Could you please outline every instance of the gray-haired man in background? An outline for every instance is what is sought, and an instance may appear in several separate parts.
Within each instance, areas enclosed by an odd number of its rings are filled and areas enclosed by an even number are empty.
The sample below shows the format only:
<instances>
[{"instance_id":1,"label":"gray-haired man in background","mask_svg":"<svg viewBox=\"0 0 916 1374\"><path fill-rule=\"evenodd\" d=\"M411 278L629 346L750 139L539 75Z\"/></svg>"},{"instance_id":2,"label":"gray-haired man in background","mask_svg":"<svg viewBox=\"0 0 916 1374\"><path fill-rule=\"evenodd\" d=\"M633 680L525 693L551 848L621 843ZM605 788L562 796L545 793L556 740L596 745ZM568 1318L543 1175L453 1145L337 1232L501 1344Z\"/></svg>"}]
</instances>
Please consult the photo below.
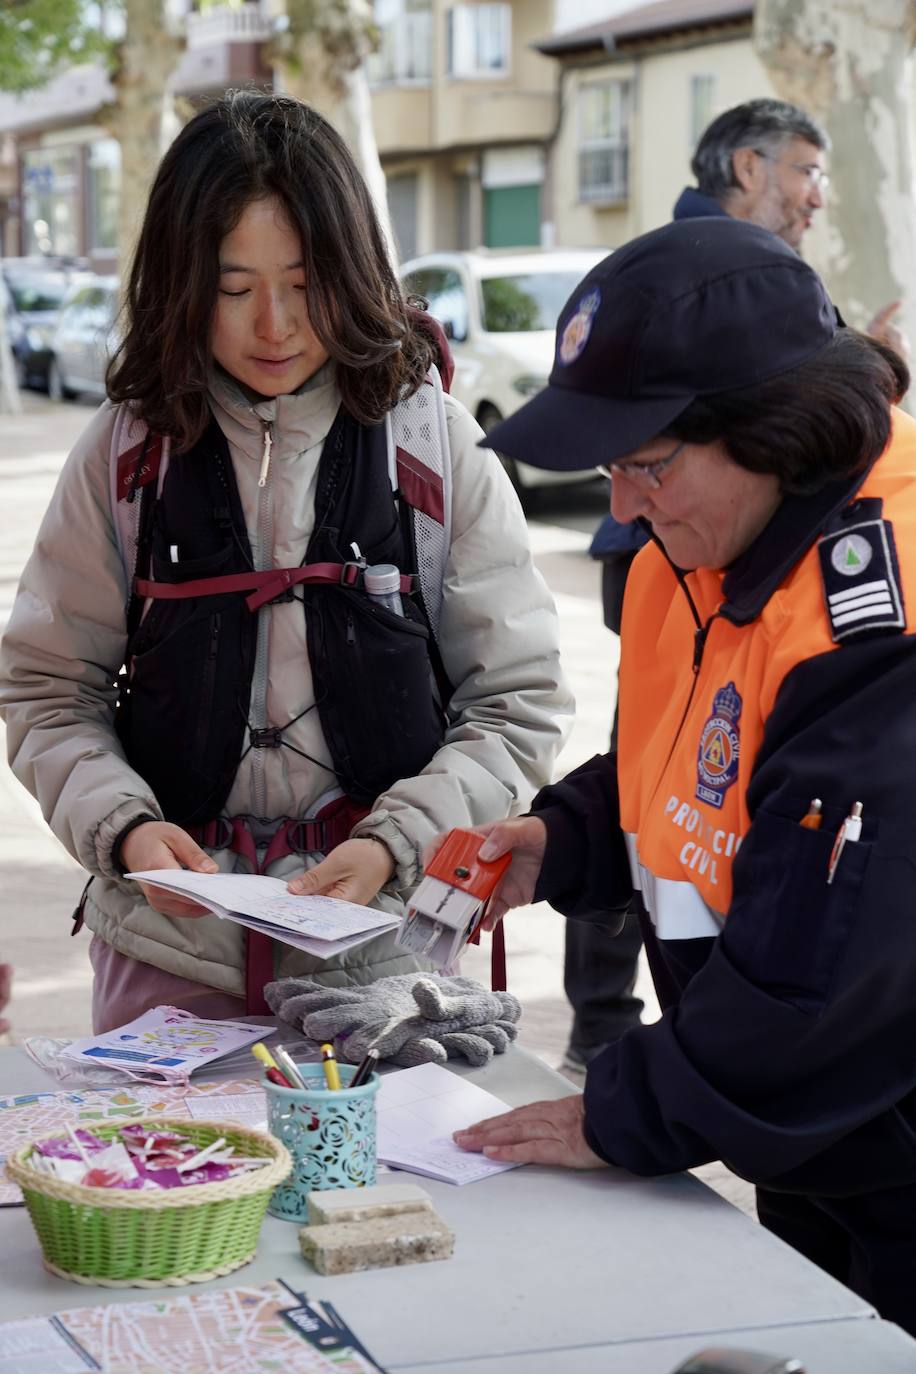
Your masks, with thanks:
<instances>
[{"instance_id":1,"label":"gray-haired man in background","mask_svg":"<svg viewBox=\"0 0 916 1374\"><path fill-rule=\"evenodd\" d=\"M749 101L722 113L704 130L691 163L698 186L685 188L674 207L674 219L723 215L751 222L776 234L798 252L805 232L810 228L815 212L823 207L829 183L825 163L830 144L827 134L816 121L802 109L790 103L766 98ZM894 300L883 307L868 324L865 331L907 356L908 344L900 330L890 322L901 304Z\"/></svg>"}]
</instances>

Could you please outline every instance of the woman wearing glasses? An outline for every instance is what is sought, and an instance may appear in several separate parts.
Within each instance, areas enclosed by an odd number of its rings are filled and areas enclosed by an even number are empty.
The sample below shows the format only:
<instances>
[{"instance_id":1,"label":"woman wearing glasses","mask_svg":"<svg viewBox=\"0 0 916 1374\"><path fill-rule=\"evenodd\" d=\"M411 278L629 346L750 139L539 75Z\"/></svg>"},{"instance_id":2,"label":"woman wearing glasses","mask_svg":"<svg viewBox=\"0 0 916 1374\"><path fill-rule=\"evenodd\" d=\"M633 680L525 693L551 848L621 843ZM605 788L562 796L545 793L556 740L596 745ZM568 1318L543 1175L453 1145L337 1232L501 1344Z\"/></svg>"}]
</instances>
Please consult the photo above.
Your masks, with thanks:
<instances>
[{"instance_id":1,"label":"woman wearing glasses","mask_svg":"<svg viewBox=\"0 0 916 1374\"><path fill-rule=\"evenodd\" d=\"M721 1160L757 1185L760 1220L903 1327L916 1331L911 1282L916 1265L916 954L910 884L916 853L916 474L916 423L893 405L909 384L906 367L892 351L838 324L820 279L781 240L754 226L710 219L671 225L632 242L594 269L563 311L551 384L489 437L500 451L546 467L579 468L602 460L613 476L612 511L619 520L641 519L653 540L635 559L624 603L618 752L594 759L535 799L532 815L489 827L481 857L514 856L489 920L533 898L545 898L569 918L639 909L663 1016L656 1024L636 1027L590 1062L583 1096L530 1106L471 1128L458 1143L500 1159L594 1168L611 1163L647 1176Z\"/></svg>"}]
</instances>

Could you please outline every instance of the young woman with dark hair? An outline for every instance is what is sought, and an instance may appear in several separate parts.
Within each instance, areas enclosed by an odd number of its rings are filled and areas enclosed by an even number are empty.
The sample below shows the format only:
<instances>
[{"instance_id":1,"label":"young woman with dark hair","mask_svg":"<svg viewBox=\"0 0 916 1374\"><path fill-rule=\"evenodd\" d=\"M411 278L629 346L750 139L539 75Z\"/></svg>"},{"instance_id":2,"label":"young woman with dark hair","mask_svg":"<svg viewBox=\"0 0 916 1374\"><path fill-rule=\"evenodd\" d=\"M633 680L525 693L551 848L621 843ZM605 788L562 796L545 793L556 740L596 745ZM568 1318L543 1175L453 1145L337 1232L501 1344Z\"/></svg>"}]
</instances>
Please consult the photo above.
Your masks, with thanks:
<instances>
[{"instance_id":1,"label":"young woman with dark hair","mask_svg":"<svg viewBox=\"0 0 916 1374\"><path fill-rule=\"evenodd\" d=\"M505 816L547 779L572 704L558 669L556 611L531 561L523 516L497 459L477 447L480 429L440 387L434 327L402 298L367 191L342 140L318 114L292 99L246 94L227 97L194 118L169 148L153 186L129 281L124 340L109 373L109 397L68 459L23 578L5 639L0 690L14 771L39 800L55 833L93 876L81 909L92 938L94 1028L108 1029L161 1002L220 1017L264 1009L262 985L277 976L310 974L334 983L358 983L423 966L385 935L327 962L267 941L156 887L125 881L125 872L165 868L271 872L299 892L331 894L398 914L419 876L421 849L436 831ZM398 565L403 615L372 602L362 572L368 562ZM135 520L136 564L128 576L122 525Z\"/></svg>"},{"instance_id":2,"label":"young woman with dark hair","mask_svg":"<svg viewBox=\"0 0 916 1374\"><path fill-rule=\"evenodd\" d=\"M228 314L227 300L244 299L248 284L213 250L255 205L278 207L298 246L288 279L303 297L305 314L317 348L334 360L336 384L346 410L363 424L376 424L394 407L404 387L414 390L421 384L433 359L428 337L411 320L365 184L340 136L317 112L295 100L239 94L202 111L182 132L165 155L150 195L127 289L128 329L107 376L110 400L134 404L152 428L171 434L185 448L198 440L209 420L206 381L211 366L214 301Z\"/></svg>"}]
</instances>

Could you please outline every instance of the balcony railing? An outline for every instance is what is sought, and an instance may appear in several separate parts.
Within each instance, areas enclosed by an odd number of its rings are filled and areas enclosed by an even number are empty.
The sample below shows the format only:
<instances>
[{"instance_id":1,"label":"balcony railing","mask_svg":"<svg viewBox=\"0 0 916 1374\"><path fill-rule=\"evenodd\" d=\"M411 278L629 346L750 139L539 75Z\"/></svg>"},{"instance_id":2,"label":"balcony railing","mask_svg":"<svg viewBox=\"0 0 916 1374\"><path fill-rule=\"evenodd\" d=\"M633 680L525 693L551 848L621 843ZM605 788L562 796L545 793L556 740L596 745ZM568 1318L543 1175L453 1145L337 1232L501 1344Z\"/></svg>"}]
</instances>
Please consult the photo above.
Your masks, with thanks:
<instances>
[{"instance_id":1,"label":"balcony railing","mask_svg":"<svg viewBox=\"0 0 916 1374\"><path fill-rule=\"evenodd\" d=\"M258 43L266 41L271 35L270 21L259 3L247 3L240 6L218 6L203 12L190 12L187 16L187 43L189 50L216 46L227 43Z\"/></svg>"},{"instance_id":2,"label":"balcony railing","mask_svg":"<svg viewBox=\"0 0 916 1374\"><path fill-rule=\"evenodd\" d=\"M629 148L626 144L614 145L610 143L603 147L579 148L579 195L582 202L618 204L628 199Z\"/></svg>"}]
</instances>

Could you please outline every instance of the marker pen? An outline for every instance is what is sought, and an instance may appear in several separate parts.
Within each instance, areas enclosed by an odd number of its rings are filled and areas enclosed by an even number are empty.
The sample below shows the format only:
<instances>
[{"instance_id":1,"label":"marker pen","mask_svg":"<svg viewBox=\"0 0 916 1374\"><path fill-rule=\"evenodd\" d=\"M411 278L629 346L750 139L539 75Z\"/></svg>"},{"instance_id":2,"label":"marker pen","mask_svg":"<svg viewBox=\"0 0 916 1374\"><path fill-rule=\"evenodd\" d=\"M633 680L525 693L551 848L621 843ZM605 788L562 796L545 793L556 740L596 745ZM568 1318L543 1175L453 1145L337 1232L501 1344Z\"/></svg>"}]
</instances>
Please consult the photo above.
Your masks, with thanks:
<instances>
[{"instance_id":1,"label":"marker pen","mask_svg":"<svg viewBox=\"0 0 916 1374\"><path fill-rule=\"evenodd\" d=\"M363 1085L371 1075L379 1060L379 1051L370 1048L356 1070L348 1086L350 1088L355 1088Z\"/></svg>"},{"instance_id":2,"label":"marker pen","mask_svg":"<svg viewBox=\"0 0 916 1374\"><path fill-rule=\"evenodd\" d=\"M322 1064L328 1090L337 1091L341 1089L341 1084L338 1065L333 1047L329 1042L321 1046Z\"/></svg>"}]
</instances>

